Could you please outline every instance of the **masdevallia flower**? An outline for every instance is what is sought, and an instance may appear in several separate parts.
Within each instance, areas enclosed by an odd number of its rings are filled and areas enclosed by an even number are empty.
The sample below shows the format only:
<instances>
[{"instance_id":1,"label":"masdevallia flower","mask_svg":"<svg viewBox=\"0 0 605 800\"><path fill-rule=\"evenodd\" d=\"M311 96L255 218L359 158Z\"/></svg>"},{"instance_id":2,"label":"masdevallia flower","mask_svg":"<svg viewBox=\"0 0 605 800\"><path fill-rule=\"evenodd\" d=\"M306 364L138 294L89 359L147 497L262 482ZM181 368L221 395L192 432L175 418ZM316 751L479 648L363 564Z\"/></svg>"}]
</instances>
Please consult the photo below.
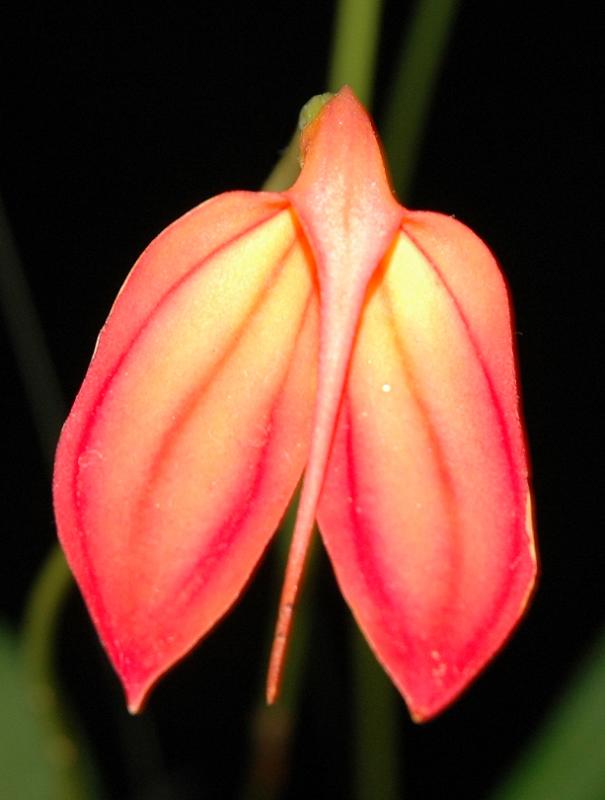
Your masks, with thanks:
<instances>
[{"instance_id":1,"label":"masdevallia flower","mask_svg":"<svg viewBox=\"0 0 605 800\"><path fill-rule=\"evenodd\" d=\"M56 459L54 498L60 539L103 643L125 687L130 710L138 710L152 684L206 634L237 599L272 536L302 476L302 490L270 667L268 697L273 700L305 554L316 518L343 595L375 654L402 694L416 720L431 717L454 699L500 647L527 604L536 573L527 464L521 423L507 290L492 254L478 237L458 221L437 213L408 211L394 199L370 118L347 87L325 104L301 133L302 172L292 187L283 193L232 191L207 201L172 224L151 243L133 268L102 330L87 374L62 433Z\"/></svg>"}]
</instances>

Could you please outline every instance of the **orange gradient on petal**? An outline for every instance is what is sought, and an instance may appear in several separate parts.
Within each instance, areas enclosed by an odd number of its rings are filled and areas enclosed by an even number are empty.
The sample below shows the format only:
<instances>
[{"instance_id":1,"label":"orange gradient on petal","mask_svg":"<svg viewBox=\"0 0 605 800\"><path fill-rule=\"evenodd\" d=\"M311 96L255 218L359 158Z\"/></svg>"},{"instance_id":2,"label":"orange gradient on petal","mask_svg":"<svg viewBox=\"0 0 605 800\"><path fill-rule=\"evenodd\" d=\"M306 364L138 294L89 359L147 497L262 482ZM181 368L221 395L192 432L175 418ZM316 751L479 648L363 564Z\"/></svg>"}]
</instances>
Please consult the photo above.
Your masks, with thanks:
<instances>
[{"instance_id":1,"label":"orange gradient on petal","mask_svg":"<svg viewBox=\"0 0 605 800\"><path fill-rule=\"evenodd\" d=\"M113 370L104 379L85 417L76 408L61 442L56 485L58 516L69 553L77 541L80 551L72 564L112 659L125 684L131 709L137 709L151 683L209 630L236 599L274 531L302 473L307 454L317 354L317 294L312 264L292 213L285 208L199 262L164 293ZM68 493L75 511L73 521L61 515ZM61 464L71 465L77 463L71 474L62 475ZM116 311L129 300L126 290L117 302ZM102 336L111 334L111 318Z\"/></svg>"}]
</instances>

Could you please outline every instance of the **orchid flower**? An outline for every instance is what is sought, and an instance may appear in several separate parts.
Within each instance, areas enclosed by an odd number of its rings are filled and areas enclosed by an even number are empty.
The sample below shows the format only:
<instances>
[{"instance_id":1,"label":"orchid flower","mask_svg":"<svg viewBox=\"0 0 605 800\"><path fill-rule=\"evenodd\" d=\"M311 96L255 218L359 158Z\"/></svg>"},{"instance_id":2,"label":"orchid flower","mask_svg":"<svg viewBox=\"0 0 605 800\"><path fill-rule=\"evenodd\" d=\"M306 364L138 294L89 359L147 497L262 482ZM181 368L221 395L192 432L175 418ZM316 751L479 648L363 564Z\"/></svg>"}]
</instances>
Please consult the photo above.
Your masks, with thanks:
<instances>
[{"instance_id":1,"label":"orchid flower","mask_svg":"<svg viewBox=\"0 0 605 800\"><path fill-rule=\"evenodd\" d=\"M62 433L56 459L54 494L59 537L102 641L125 688L130 710L138 711L155 681L203 637L238 599L304 476L269 669L268 701L275 699L295 600L315 519L343 594L369 644L418 721L434 716L461 692L507 638L528 602L536 571L527 462L520 416L507 289L493 256L479 238L458 221L438 213L409 211L397 202L390 189L380 148L368 115L348 87L342 90L301 130L301 175L284 193L232 191L205 202L172 224L149 245L128 277L101 332L89 370Z\"/></svg>"}]
</instances>

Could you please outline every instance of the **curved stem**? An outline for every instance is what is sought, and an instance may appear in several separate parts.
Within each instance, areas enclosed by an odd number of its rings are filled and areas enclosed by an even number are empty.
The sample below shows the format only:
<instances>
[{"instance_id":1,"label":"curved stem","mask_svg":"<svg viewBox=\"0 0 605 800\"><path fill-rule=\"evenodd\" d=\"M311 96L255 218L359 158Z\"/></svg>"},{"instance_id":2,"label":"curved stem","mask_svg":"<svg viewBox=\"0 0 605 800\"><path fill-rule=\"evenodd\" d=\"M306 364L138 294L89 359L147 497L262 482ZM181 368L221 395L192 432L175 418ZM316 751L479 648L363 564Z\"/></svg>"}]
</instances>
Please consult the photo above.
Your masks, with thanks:
<instances>
[{"instance_id":1,"label":"curved stem","mask_svg":"<svg viewBox=\"0 0 605 800\"><path fill-rule=\"evenodd\" d=\"M71 574L60 547L53 547L42 567L32 588L25 610L22 639L26 673L34 696L54 693L53 685L55 676L54 655L54 643L58 625L59 613L67 597L67 593L72 585Z\"/></svg>"},{"instance_id":2,"label":"curved stem","mask_svg":"<svg viewBox=\"0 0 605 800\"><path fill-rule=\"evenodd\" d=\"M26 608L22 633L22 647L28 703L38 721L46 741L45 756L49 759L58 784L61 788L61 797L83 800L90 797L94 782L90 765L82 743L78 738L72 721L59 691L55 668L55 645L59 618L69 590L74 583L60 547L55 546L43 565L34 583Z\"/></svg>"}]
</instances>

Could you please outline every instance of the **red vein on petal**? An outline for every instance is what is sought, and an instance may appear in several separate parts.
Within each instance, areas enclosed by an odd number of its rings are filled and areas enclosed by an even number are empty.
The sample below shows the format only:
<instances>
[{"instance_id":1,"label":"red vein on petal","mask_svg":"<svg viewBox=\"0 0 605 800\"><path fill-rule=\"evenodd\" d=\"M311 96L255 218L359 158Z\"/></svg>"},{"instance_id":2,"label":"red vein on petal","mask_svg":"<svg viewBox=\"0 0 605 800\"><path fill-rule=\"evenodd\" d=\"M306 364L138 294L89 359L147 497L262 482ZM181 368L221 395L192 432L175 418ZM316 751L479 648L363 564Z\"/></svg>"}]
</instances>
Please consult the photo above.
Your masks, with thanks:
<instances>
[{"instance_id":1,"label":"red vein on petal","mask_svg":"<svg viewBox=\"0 0 605 800\"><path fill-rule=\"evenodd\" d=\"M195 600L197 593L207 587L220 560L226 557L246 516L253 511L256 497L266 475L267 467L272 458L270 436L260 452L253 476L244 490L242 499L234 504L236 510L214 537L208 549L215 552L206 553L192 567L187 576L183 576L180 595L174 598L175 605L183 605ZM315 281L306 301L297 333L293 339L292 354L269 413L269 430L272 426L276 410L279 404L284 387L288 384L291 372L296 360L296 352L310 312L312 297L318 293ZM140 707L148 691L164 670L156 672L153 668L143 670L136 681L137 691L133 694L131 686L128 690L131 711L136 712ZM111 651L117 658L122 666L126 664L132 673L129 655L122 650L119 642L112 640ZM198 644L201 640L230 608L237 596L217 616L213 624L191 646ZM186 647L181 654L175 655L174 661L166 665L166 670L191 648ZM244 590L247 581L244 581L238 594ZM136 702L131 700L136 696Z\"/></svg>"},{"instance_id":2,"label":"red vein on petal","mask_svg":"<svg viewBox=\"0 0 605 800\"><path fill-rule=\"evenodd\" d=\"M134 532L135 537L143 525L142 513L146 507L171 450L176 444L184 428L199 404L208 388L218 375L236 350L252 319L259 314L278 277L286 266L299 239L295 235L266 282L263 285L251 307L233 335L227 347L203 382L195 387L182 404L171 427L165 431L161 444L153 458L148 478L144 483L134 516L139 522ZM239 502L243 513L236 513L234 525L239 524L247 512L251 491L255 491L258 485L255 479L249 491L242 489L242 498ZM269 433L265 430L265 440L260 452L262 457L270 438ZM215 549L220 548L221 532L213 538ZM205 557L188 574L198 572ZM308 309L308 300L301 318L301 327ZM283 388L283 380L277 392L278 400ZM302 326L294 338L294 350ZM222 530L230 529L231 523L227 522ZM271 412L267 429L271 429ZM186 575L183 584L190 579Z\"/></svg>"},{"instance_id":3,"label":"red vein on petal","mask_svg":"<svg viewBox=\"0 0 605 800\"><path fill-rule=\"evenodd\" d=\"M219 554L224 553L232 544L238 529L241 525L246 516L250 515L256 504L254 498L258 497L258 491L263 481L270 458L272 440L269 433L272 429L276 408L280 402L284 387L287 385L294 361L292 357L288 362L289 366L285 371L274 401L269 411L265 441L259 451L259 455L253 476L247 487L242 491L242 497L234 505L236 509L231 516L214 536L208 549ZM194 575L198 578L200 589L203 584L211 579L213 554L206 554L199 559L182 582L184 586L189 583ZM291 352L294 355L298 346L301 334L307 321L308 315L315 290L311 289L304 308L297 333L293 340ZM210 561L210 568L206 565Z\"/></svg>"},{"instance_id":4,"label":"red vein on petal","mask_svg":"<svg viewBox=\"0 0 605 800\"><path fill-rule=\"evenodd\" d=\"M369 530L369 519L365 518L357 511L355 500L358 496L358 483L355 465L357 460L352 421L351 398L348 394L343 402L342 415L342 423L346 431L345 448L347 457L346 482L348 489L347 496L351 501L347 503L350 526L359 572L362 576L368 589L368 594L377 597L377 607L381 609L389 609L391 615L383 617L383 623L404 640L405 647L409 647L408 638L403 627L397 623L394 630L391 622L400 618L395 615L395 609L391 595L385 588L385 584L373 545L376 540L373 530Z\"/></svg>"},{"instance_id":5,"label":"red vein on petal","mask_svg":"<svg viewBox=\"0 0 605 800\"><path fill-rule=\"evenodd\" d=\"M458 298L450 286L443 272L437 263L411 233L405 229L403 222L400 230L410 241L419 252L442 286L453 305L460 320L485 380L501 435L501 439L506 457L510 482L513 489L517 506L519 506L520 496L520 489L517 479L512 446L504 413L485 359L471 325Z\"/></svg>"},{"instance_id":6,"label":"red vein on petal","mask_svg":"<svg viewBox=\"0 0 605 800\"><path fill-rule=\"evenodd\" d=\"M440 482L450 529L454 537L457 532L457 510L455 506L455 487L438 434L433 424L429 410L419 391L408 351L398 329L390 291L380 283L390 263L385 259L373 278L367 293L376 292L389 323L389 328L399 360L401 369L405 376L405 384L418 411L431 446L431 453ZM370 521L358 514L354 502L349 505L348 513L354 537L355 547L359 569L370 591L374 588L380 597L380 604L395 609L392 600L386 589L377 560L374 545L378 539L371 527ZM355 404L349 390L343 403L343 423L347 430L346 439L348 496L355 499L358 495L355 465L356 461L351 407ZM450 603L455 589L452 568L450 579ZM404 630L397 626L400 635L405 636Z\"/></svg>"},{"instance_id":7,"label":"red vein on petal","mask_svg":"<svg viewBox=\"0 0 605 800\"><path fill-rule=\"evenodd\" d=\"M389 290L385 288L379 295L391 324L391 330L400 365L405 377L405 384L417 409L430 445L430 451L439 481L444 509L447 516L452 557L449 567L447 599L442 600L446 605L454 603L458 588L455 578L460 564L459 547L459 515L457 510L455 485L437 429L433 422L428 404L423 398L413 371L412 361L397 325L391 296Z\"/></svg>"},{"instance_id":8,"label":"red vein on petal","mask_svg":"<svg viewBox=\"0 0 605 800\"><path fill-rule=\"evenodd\" d=\"M260 490L267 473L267 465L271 463L273 458L271 437L267 436L263 446L259 451L253 474L245 487L243 487L240 499L233 503L234 511L213 537L203 556L198 559L180 581L180 589L175 586L174 606L182 606L194 601L199 592L207 588L220 564L224 562L247 516L253 513ZM293 339L292 353L269 413L267 429L271 431L276 410L280 402L284 387L288 384L291 372L294 365L298 346L310 312L312 299L317 290L315 285L309 292L296 335ZM152 670L145 670L138 683L145 688L145 694L161 673L156 673ZM129 663L129 658L114 637L111 643L112 652L120 664ZM191 646L199 642L231 607L237 597L231 599L217 616L213 623ZM247 581L243 581L237 596L244 590ZM135 708L140 707L144 694L136 703ZM190 648L188 646L183 653L176 656L176 660ZM167 663L166 669L172 665Z\"/></svg>"},{"instance_id":9,"label":"red vein on petal","mask_svg":"<svg viewBox=\"0 0 605 800\"><path fill-rule=\"evenodd\" d=\"M232 335L222 354L215 362L200 384L193 381L194 387L180 404L180 409L174 413L172 424L165 431L149 467L147 480L143 481L143 487L139 498L135 505L137 509L134 516L140 520L140 512L147 503L154 489L170 450L174 447L183 429L195 411L203 395L222 370L239 345L251 321L259 312L274 286L277 279L287 264L298 238L294 235L266 281L262 285L255 298Z\"/></svg>"},{"instance_id":10,"label":"red vein on petal","mask_svg":"<svg viewBox=\"0 0 605 800\"><path fill-rule=\"evenodd\" d=\"M347 459L346 482L348 489L347 496L354 499L348 505L348 514L358 569L367 587L369 595L373 597L375 607L388 612L381 616L381 629L388 629L392 644L404 655L417 649L406 632L406 619L405 608L395 604L391 595L387 590L382 568L376 553L376 543L378 539L373 521L358 512L354 498L359 497L357 470L357 450L351 409L354 401L348 393L342 421L346 429L346 448ZM455 537L457 530L455 520L457 516L454 504L454 492L451 476L445 462L442 449L425 405L414 387L414 378L411 372L403 344L393 327L393 335L404 372L408 375L407 385L418 408L433 448L437 470L442 478L442 486L452 533ZM442 603L445 607L452 601L456 586L454 580L455 568L450 570L449 597ZM448 621L444 614L440 621Z\"/></svg>"},{"instance_id":11,"label":"red vein on petal","mask_svg":"<svg viewBox=\"0 0 605 800\"><path fill-rule=\"evenodd\" d=\"M501 444L504 452L507 466L507 475L512 492L514 503L514 513L509 524L509 552L516 542L512 533L520 524L525 528L525 502L522 502L522 488L516 474L515 461L505 415L485 359L476 336L461 304L438 264L418 241L415 236L405 229L405 224L401 223L401 231L417 249L444 289L457 314L485 381L499 431ZM510 583L503 581L499 592L493 598L491 612L487 615L491 619L497 618L507 602L511 588ZM484 634L480 628L460 653L459 664L465 664L476 649L478 639Z\"/></svg>"},{"instance_id":12,"label":"red vein on petal","mask_svg":"<svg viewBox=\"0 0 605 800\"><path fill-rule=\"evenodd\" d=\"M208 262L234 245L240 240L274 219L280 214L289 210L289 203L272 211L267 216L244 229L216 247L201 260L195 264L164 292L142 321L101 386L82 431L76 451L78 455L83 452L95 426L99 412L109 389L133 347L142 335L161 306L189 280L193 278ZM78 535L80 539L82 554L82 563L87 574L87 584L96 600L95 607L90 609L92 615L100 629L104 631L111 630L112 626L106 606L102 602L96 574L91 567L90 557L83 522L83 501L78 486L80 474L80 466L77 457L74 463L74 470L72 482L72 494Z\"/></svg>"},{"instance_id":13,"label":"red vein on petal","mask_svg":"<svg viewBox=\"0 0 605 800\"><path fill-rule=\"evenodd\" d=\"M373 545L375 537L371 528L371 522L356 512L355 504L351 503L347 512L349 517L358 568L370 594L375 596L378 609L388 609L387 614L381 617L381 626L388 629L392 638L391 643L405 656L410 657L409 651L416 649L404 630L405 610L395 607L385 585ZM418 249L430 269L434 272L454 307L484 378L499 430L507 466L507 473L515 504L515 512L509 526L509 550L514 546L514 530L523 520L520 513L521 479L517 478L512 445L504 412L481 349L462 307L437 264L402 225L402 231ZM512 591L516 591L517 583L503 582L500 590L494 598L485 625L477 628L474 635L458 653L457 663L450 665L458 677L452 685L451 699L463 688L471 673L476 672L495 652L502 643L502 635L495 640L481 661L477 661L477 645L490 625L489 620L496 620L504 609ZM454 502L452 479L427 410L417 392L413 391L414 379L410 371L404 345L397 332L395 339L402 366L410 378L408 384L430 430L430 437L438 446L440 455L437 459L440 471L452 490L452 502ZM343 404L343 423L347 427L346 440L347 466L346 478L349 496L355 498L358 490L355 464L356 460L353 427L351 423L351 396L346 397L346 418ZM393 313L390 298L383 295L383 302L392 319ZM528 595L527 590L520 599L520 608L524 608ZM464 665L470 665L470 669L463 669Z\"/></svg>"}]
</instances>

